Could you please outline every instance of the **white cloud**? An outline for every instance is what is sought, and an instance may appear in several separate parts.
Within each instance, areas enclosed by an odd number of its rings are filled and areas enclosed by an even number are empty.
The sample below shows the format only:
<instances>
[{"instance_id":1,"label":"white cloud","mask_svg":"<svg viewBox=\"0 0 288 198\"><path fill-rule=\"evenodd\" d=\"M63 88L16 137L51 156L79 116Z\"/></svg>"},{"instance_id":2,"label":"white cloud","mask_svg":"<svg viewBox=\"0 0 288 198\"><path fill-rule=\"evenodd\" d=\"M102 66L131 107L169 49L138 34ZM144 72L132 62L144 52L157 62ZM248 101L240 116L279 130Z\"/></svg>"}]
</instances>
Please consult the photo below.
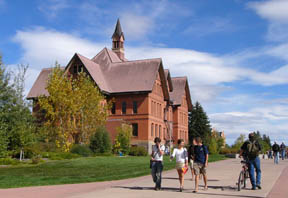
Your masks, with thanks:
<instances>
[{"instance_id":1,"label":"white cloud","mask_svg":"<svg viewBox=\"0 0 288 198\"><path fill-rule=\"evenodd\" d=\"M20 44L24 51L24 53L20 61L21 62L30 64L34 68L41 68L53 66L57 60L61 65L66 65L71 57L77 52L88 57L91 57L101 50L104 45L100 44L93 43L85 39L65 33L59 32L53 30L49 30L40 27L27 31L18 31L13 39L15 42Z\"/></svg>"},{"instance_id":2,"label":"white cloud","mask_svg":"<svg viewBox=\"0 0 288 198\"><path fill-rule=\"evenodd\" d=\"M263 1L248 3L248 7L255 10L257 14L263 18L268 20L269 22L268 30L267 39L274 41L287 41L288 39L287 33L288 27L288 1L286 0L265 0L267 1Z\"/></svg>"},{"instance_id":3,"label":"white cloud","mask_svg":"<svg viewBox=\"0 0 288 198\"><path fill-rule=\"evenodd\" d=\"M209 115L212 125L219 130L225 132L228 136L229 140L229 144L233 143L234 140L241 134L247 134L250 132L258 130L263 134L269 135L272 140L283 141L288 141L287 133L286 135L284 131L287 131L288 123L288 109L287 105L281 105L276 104L269 106L262 106L257 108L253 108L248 111L239 112L235 112L215 113Z\"/></svg>"},{"instance_id":4,"label":"white cloud","mask_svg":"<svg viewBox=\"0 0 288 198\"><path fill-rule=\"evenodd\" d=\"M248 3L248 6L256 10L257 13L262 17L272 21L279 21L284 23L288 23L288 1L286 0L265 0L267 1L263 1Z\"/></svg>"}]
</instances>

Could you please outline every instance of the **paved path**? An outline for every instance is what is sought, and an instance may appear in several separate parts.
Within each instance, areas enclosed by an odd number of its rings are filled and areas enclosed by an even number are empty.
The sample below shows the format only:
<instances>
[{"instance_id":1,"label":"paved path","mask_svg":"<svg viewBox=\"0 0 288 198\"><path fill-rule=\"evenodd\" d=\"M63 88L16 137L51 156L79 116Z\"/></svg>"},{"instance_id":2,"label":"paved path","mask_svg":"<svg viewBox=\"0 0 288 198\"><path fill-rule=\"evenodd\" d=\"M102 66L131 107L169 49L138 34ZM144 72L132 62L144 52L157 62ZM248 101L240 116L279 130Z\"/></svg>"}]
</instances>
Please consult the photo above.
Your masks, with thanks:
<instances>
[{"instance_id":1,"label":"paved path","mask_svg":"<svg viewBox=\"0 0 288 198\"><path fill-rule=\"evenodd\" d=\"M183 198L187 197L212 198L238 198L266 198L269 193L269 198L288 198L286 183L288 182L288 160L283 162L276 166L274 165L272 160L262 160L262 173L263 177L262 186L262 190L253 191L246 189L239 192L236 189L236 181L241 167L239 158L226 160L209 164L208 171L208 181L209 191L203 191L202 180L200 183L200 191L196 194L192 194L192 190L194 189L194 182L191 181L190 177L190 173L185 175L185 189L182 193L178 192L179 182L178 182L176 170L173 170L163 173L163 179L162 183L163 189L162 191L154 191L151 176L147 176L131 179L119 181L78 184L52 186L34 187L0 190L0 197L7 198L53 198L93 198L97 197L106 198L141 198L161 197L170 198L180 197ZM249 184L247 188L252 188Z\"/></svg>"}]
</instances>

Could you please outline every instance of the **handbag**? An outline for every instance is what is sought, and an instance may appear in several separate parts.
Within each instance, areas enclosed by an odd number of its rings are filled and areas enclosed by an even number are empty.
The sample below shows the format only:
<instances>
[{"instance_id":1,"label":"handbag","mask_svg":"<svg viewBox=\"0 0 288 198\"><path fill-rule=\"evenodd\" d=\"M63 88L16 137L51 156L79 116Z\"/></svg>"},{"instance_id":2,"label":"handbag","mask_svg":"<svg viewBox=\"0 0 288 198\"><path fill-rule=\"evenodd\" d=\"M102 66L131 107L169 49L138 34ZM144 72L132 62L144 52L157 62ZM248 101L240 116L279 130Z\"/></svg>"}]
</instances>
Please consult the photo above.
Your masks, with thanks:
<instances>
[{"instance_id":1,"label":"handbag","mask_svg":"<svg viewBox=\"0 0 288 198\"><path fill-rule=\"evenodd\" d=\"M188 166L185 165L182 169L183 173L186 174L188 170Z\"/></svg>"}]
</instances>

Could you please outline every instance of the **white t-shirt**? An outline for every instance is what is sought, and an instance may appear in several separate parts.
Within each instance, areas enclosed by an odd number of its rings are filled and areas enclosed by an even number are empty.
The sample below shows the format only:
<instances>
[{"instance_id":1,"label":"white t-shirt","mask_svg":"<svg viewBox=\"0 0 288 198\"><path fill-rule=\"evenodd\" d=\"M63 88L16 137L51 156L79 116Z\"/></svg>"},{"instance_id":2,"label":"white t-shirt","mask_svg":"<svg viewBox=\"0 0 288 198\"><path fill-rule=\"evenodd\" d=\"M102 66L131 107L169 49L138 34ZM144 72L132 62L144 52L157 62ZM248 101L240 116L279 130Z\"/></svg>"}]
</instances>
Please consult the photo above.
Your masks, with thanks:
<instances>
[{"instance_id":1,"label":"white t-shirt","mask_svg":"<svg viewBox=\"0 0 288 198\"><path fill-rule=\"evenodd\" d=\"M158 145L153 145L152 148L152 153L154 154L153 156L154 160L159 161L163 161L163 155L160 155L160 152L157 146ZM160 150L164 152L165 148L165 147L164 145L160 145Z\"/></svg>"},{"instance_id":2,"label":"white t-shirt","mask_svg":"<svg viewBox=\"0 0 288 198\"><path fill-rule=\"evenodd\" d=\"M180 148L182 149L175 148L173 151L172 157L175 158L176 155L176 163L179 162L177 163L181 162L179 163L185 163L185 159L188 163L188 153L186 149L187 148Z\"/></svg>"}]
</instances>

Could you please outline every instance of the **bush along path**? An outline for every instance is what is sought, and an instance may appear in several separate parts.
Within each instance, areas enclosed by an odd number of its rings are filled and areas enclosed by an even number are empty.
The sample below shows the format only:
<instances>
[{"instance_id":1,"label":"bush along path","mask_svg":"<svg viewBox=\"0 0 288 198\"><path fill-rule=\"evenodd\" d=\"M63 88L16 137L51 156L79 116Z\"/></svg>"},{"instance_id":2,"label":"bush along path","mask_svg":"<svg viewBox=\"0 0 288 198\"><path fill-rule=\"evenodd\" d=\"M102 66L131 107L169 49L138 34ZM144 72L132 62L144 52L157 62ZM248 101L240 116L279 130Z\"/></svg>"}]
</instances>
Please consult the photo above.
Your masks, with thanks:
<instances>
[{"instance_id":1,"label":"bush along path","mask_svg":"<svg viewBox=\"0 0 288 198\"><path fill-rule=\"evenodd\" d=\"M117 180L141 176L150 174L149 161L151 157L133 157L129 156L125 157L105 156L97 157L90 157L65 160L48 161L37 165L21 165L5 167L0 167L0 188L12 188L30 186L36 186L49 185L64 184L81 183L103 181ZM167 155L164 160L164 170L169 170L175 168L175 162L170 162ZM221 155L212 155L208 158L210 162L217 161L225 159L225 157Z\"/></svg>"}]
</instances>

